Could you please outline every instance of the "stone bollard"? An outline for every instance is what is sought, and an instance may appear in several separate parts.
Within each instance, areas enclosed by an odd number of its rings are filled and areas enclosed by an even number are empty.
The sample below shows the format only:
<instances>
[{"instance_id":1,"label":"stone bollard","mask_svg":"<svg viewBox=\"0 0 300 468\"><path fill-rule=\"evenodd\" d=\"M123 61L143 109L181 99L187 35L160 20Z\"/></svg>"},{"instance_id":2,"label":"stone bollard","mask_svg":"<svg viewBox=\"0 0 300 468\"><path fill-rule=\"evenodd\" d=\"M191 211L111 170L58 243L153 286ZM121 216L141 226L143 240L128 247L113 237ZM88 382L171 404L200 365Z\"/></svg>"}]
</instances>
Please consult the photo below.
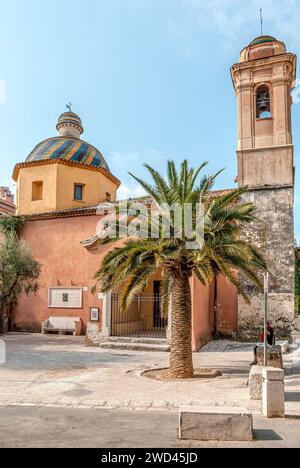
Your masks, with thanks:
<instances>
[{"instance_id":1,"label":"stone bollard","mask_svg":"<svg viewBox=\"0 0 300 468\"><path fill-rule=\"evenodd\" d=\"M249 395L251 400L262 400L262 375L263 367L257 366L253 366L251 369L249 377Z\"/></svg>"},{"instance_id":2,"label":"stone bollard","mask_svg":"<svg viewBox=\"0 0 300 468\"><path fill-rule=\"evenodd\" d=\"M285 402L284 379L284 371L276 368L264 367L263 370L263 415L268 418L285 418Z\"/></svg>"},{"instance_id":3,"label":"stone bollard","mask_svg":"<svg viewBox=\"0 0 300 468\"><path fill-rule=\"evenodd\" d=\"M281 346L271 346L273 347L268 346L267 355L268 353L268 367L283 369L283 362ZM260 366L264 366L264 348L265 347L261 346L258 349L258 365Z\"/></svg>"}]
</instances>

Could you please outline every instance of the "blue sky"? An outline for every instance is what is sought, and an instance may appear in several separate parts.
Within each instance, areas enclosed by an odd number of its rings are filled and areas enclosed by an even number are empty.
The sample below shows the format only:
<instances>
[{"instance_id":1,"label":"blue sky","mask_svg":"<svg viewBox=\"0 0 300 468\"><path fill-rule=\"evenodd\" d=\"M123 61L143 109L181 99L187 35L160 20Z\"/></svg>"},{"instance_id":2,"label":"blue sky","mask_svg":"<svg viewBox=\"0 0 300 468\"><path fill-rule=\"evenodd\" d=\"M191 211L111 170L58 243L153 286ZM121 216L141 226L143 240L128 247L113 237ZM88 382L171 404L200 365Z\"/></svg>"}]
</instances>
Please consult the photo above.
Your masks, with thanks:
<instances>
[{"instance_id":1,"label":"blue sky","mask_svg":"<svg viewBox=\"0 0 300 468\"><path fill-rule=\"evenodd\" d=\"M33 147L40 141L56 134L55 126L59 114L65 110L65 104L72 99L74 109L83 119L85 130L83 138L98 147L106 158L112 172L124 182L119 196L140 195L140 190L127 174L128 169L141 177L146 175L142 165L146 161L164 172L166 160L171 157L180 163L186 157L193 166L209 159L211 172L226 166L226 171L220 177L216 188L232 187L236 172L236 102L229 71L231 65L238 61L240 50L260 33L259 8L264 7L264 32L273 35L286 42L288 50L300 54L299 30L300 14L300 2L296 0L165 0L30 0L0 0L0 156L1 160L0 185L12 185L11 175L14 164L24 160ZM299 165L300 149L300 103L293 107L293 117L296 169ZM297 171L296 210L297 237L300 243L300 170Z\"/></svg>"}]
</instances>

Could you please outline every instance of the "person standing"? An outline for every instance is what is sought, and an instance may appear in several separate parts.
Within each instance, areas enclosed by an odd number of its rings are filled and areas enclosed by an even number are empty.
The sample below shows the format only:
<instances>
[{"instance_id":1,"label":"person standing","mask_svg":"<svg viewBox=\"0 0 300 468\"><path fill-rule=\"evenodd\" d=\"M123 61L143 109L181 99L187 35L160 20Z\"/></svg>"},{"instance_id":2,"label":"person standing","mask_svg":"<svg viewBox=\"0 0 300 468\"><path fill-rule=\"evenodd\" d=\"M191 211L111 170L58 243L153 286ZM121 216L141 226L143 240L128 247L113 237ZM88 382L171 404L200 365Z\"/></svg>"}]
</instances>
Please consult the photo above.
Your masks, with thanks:
<instances>
[{"instance_id":1,"label":"person standing","mask_svg":"<svg viewBox=\"0 0 300 468\"><path fill-rule=\"evenodd\" d=\"M269 321L267 324L267 342L269 346L273 346L275 343L275 335L274 328L270 325ZM254 360L250 365L250 366L254 366L258 364L258 351L259 345L256 345L254 349ZM260 343L264 343L264 330L262 330L260 334Z\"/></svg>"}]
</instances>

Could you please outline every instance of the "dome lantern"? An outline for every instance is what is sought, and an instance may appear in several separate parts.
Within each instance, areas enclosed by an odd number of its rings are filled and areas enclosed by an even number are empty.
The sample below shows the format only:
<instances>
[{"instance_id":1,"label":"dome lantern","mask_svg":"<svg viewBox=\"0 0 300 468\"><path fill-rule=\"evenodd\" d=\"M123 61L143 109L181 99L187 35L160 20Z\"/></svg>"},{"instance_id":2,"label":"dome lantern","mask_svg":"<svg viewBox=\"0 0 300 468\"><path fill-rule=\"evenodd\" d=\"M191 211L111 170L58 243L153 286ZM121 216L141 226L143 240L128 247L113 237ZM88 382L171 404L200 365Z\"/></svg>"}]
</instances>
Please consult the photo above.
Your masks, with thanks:
<instances>
[{"instance_id":1,"label":"dome lantern","mask_svg":"<svg viewBox=\"0 0 300 468\"><path fill-rule=\"evenodd\" d=\"M69 111L60 115L56 128L57 128L60 137L68 137L80 139L80 137L84 131L80 117L72 111L71 103L66 106Z\"/></svg>"}]
</instances>

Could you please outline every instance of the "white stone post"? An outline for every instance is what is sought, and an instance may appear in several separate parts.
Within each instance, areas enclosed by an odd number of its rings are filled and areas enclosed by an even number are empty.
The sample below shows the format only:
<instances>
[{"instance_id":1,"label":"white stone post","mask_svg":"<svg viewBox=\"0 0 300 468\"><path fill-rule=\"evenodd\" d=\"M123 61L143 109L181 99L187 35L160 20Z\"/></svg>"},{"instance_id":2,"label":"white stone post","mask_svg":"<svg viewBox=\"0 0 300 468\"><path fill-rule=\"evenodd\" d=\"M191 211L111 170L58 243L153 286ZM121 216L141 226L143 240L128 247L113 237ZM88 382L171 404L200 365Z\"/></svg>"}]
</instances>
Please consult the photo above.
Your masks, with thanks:
<instances>
[{"instance_id":1,"label":"white stone post","mask_svg":"<svg viewBox=\"0 0 300 468\"><path fill-rule=\"evenodd\" d=\"M264 367L263 370L263 415L267 418L285 418L285 402L284 379L284 371L280 369L268 367Z\"/></svg>"},{"instance_id":2,"label":"white stone post","mask_svg":"<svg viewBox=\"0 0 300 468\"><path fill-rule=\"evenodd\" d=\"M111 306L112 298L112 294L113 293L110 292L103 294L103 303L102 324L102 330L101 334L103 337L107 337L111 336L111 316L112 310Z\"/></svg>"},{"instance_id":3,"label":"white stone post","mask_svg":"<svg viewBox=\"0 0 300 468\"><path fill-rule=\"evenodd\" d=\"M6 344L4 340L2 339L0 339L0 365L6 364Z\"/></svg>"}]
</instances>

